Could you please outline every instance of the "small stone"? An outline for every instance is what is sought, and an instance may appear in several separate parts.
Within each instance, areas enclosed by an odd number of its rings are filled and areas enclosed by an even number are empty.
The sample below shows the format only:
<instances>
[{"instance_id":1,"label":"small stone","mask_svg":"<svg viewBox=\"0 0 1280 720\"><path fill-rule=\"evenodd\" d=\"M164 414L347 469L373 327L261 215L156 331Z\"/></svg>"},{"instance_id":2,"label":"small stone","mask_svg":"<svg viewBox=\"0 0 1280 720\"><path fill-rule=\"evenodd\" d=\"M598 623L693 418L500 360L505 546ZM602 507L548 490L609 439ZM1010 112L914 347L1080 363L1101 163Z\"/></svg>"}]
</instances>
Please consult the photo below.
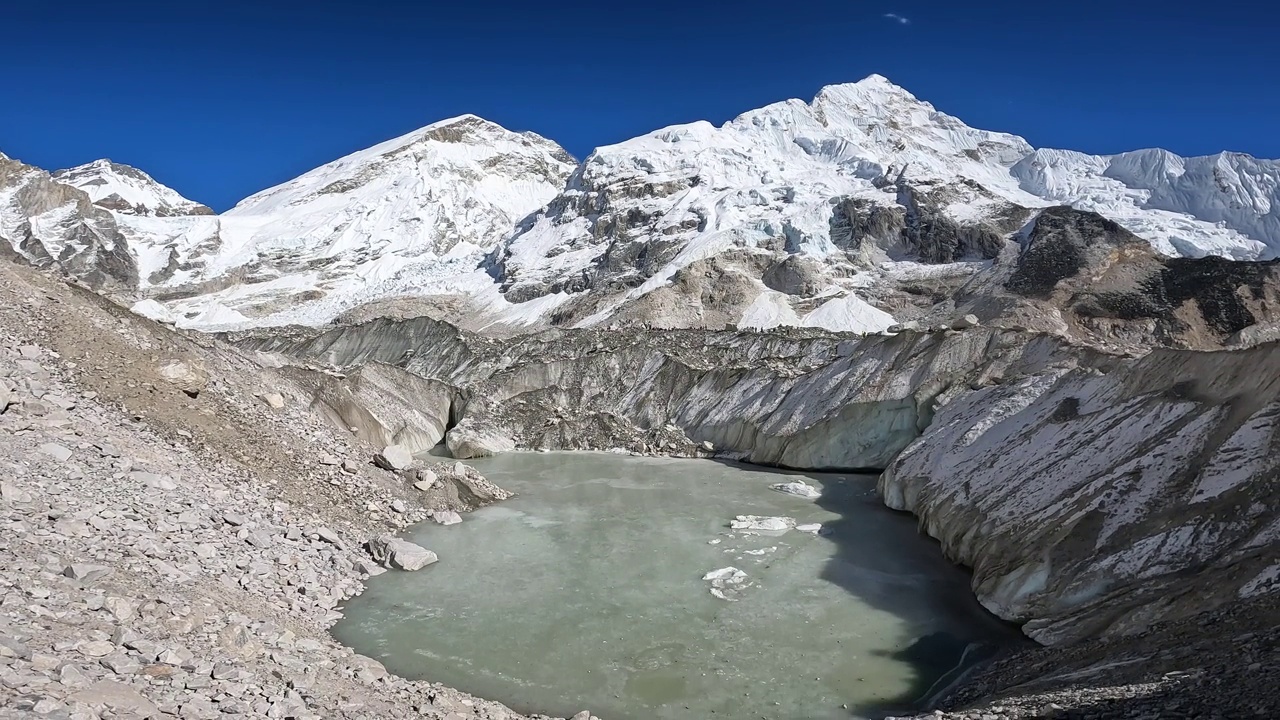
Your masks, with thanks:
<instances>
[{"instance_id":1,"label":"small stone","mask_svg":"<svg viewBox=\"0 0 1280 720\"><path fill-rule=\"evenodd\" d=\"M115 651L116 647L113 643L103 640L95 641L84 642L77 646L80 653L88 657L97 658L105 657Z\"/></svg>"},{"instance_id":2,"label":"small stone","mask_svg":"<svg viewBox=\"0 0 1280 720\"><path fill-rule=\"evenodd\" d=\"M101 665L115 674L120 675L133 675L138 673L141 669L141 663L123 652L118 652L103 658L99 661Z\"/></svg>"},{"instance_id":3,"label":"small stone","mask_svg":"<svg viewBox=\"0 0 1280 720\"><path fill-rule=\"evenodd\" d=\"M184 648L177 647L164 650L157 655L156 660L159 664L179 667L187 663L193 659L192 653Z\"/></svg>"},{"instance_id":4,"label":"small stone","mask_svg":"<svg viewBox=\"0 0 1280 720\"><path fill-rule=\"evenodd\" d=\"M87 683L89 679L85 675L81 669L76 666L71 664L67 664L62 667L58 673L59 682L65 686L70 687L78 687Z\"/></svg>"},{"instance_id":5,"label":"small stone","mask_svg":"<svg viewBox=\"0 0 1280 720\"><path fill-rule=\"evenodd\" d=\"M394 512L402 514L406 512L407 508L404 502L399 499L395 499L391 504L391 508Z\"/></svg>"},{"instance_id":6,"label":"small stone","mask_svg":"<svg viewBox=\"0 0 1280 720\"><path fill-rule=\"evenodd\" d=\"M264 530L256 530L251 532L245 537L245 541L250 545L254 547L261 548L270 547L273 543L272 536Z\"/></svg>"},{"instance_id":7,"label":"small stone","mask_svg":"<svg viewBox=\"0 0 1280 720\"><path fill-rule=\"evenodd\" d=\"M73 564L65 567L62 574L67 577L76 580L84 582L92 582L107 576L113 572L111 568L106 566L89 564Z\"/></svg>"},{"instance_id":8,"label":"small stone","mask_svg":"<svg viewBox=\"0 0 1280 720\"><path fill-rule=\"evenodd\" d=\"M326 454L319 457L319 464L326 466L336 466L341 464L341 461L337 458L331 455Z\"/></svg>"},{"instance_id":9,"label":"small stone","mask_svg":"<svg viewBox=\"0 0 1280 720\"><path fill-rule=\"evenodd\" d=\"M130 471L130 477L133 481L145 486L165 491L175 490L178 486L172 479L167 476L143 471Z\"/></svg>"},{"instance_id":10,"label":"small stone","mask_svg":"<svg viewBox=\"0 0 1280 720\"><path fill-rule=\"evenodd\" d=\"M19 352L22 358L28 360L38 360L41 356L42 352L40 347L29 345L19 347Z\"/></svg>"},{"instance_id":11,"label":"small stone","mask_svg":"<svg viewBox=\"0 0 1280 720\"><path fill-rule=\"evenodd\" d=\"M38 653L32 653L30 661L33 669L39 672L47 673L57 669L61 663L59 659L55 656Z\"/></svg>"},{"instance_id":12,"label":"small stone","mask_svg":"<svg viewBox=\"0 0 1280 720\"><path fill-rule=\"evenodd\" d=\"M239 527L247 524L248 520L246 517L237 513L227 513L223 515L223 520L225 523L234 527Z\"/></svg>"},{"instance_id":13,"label":"small stone","mask_svg":"<svg viewBox=\"0 0 1280 720\"><path fill-rule=\"evenodd\" d=\"M353 564L356 571L364 575L375 576L386 572L386 569L377 564L372 560L361 557L353 559Z\"/></svg>"},{"instance_id":14,"label":"small stone","mask_svg":"<svg viewBox=\"0 0 1280 720\"><path fill-rule=\"evenodd\" d=\"M28 492L19 488L15 485L5 482L0 482L0 498L7 502L14 503L30 503L33 499L32 495Z\"/></svg>"},{"instance_id":15,"label":"small stone","mask_svg":"<svg viewBox=\"0 0 1280 720\"><path fill-rule=\"evenodd\" d=\"M357 474L360 466L354 461L349 459L343 460L341 467L343 471L350 474Z\"/></svg>"},{"instance_id":16,"label":"small stone","mask_svg":"<svg viewBox=\"0 0 1280 720\"><path fill-rule=\"evenodd\" d=\"M370 683L387 677L388 673L385 667L378 661L359 654L354 654L349 662L350 667L354 670L357 678L366 683Z\"/></svg>"},{"instance_id":17,"label":"small stone","mask_svg":"<svg viewBox=\"0 0 1280 720\"><path fill-rule=\"evenodd\" d=\"M280 393L268 393L262 395L261 398L267 405L274 409L281 409L285 407L285 399Z\"/></svg>"},{"instance_id":18,"label":"small stone","mask_svg":"<svg viewBox=\"0 0 1280 720\"><path fill-rule=\"evenodd\" d=\"M61 445L53 443L47 443L40 446L39 450L46 455L51 457L58 462L67 462L71 458L73 454L71 450Z\"/></svg>"},{"instance_id":19,"label":"small stone","mask_svg":"<svg viewBox=\"0 0 1280 720\"><path fill-rule=\"evenodd\" d=\"M64 703L52 698L42 698L33 705L32 710L38 715L47 716L65 708Z\"/></svg>"},{"instance_id":20,"label":"small stone","mask_svg":"<svg viewBox=\"0 0 1280 720\"><path fill-rule=\"evenodd\" d=\"M118 622L122 622L132 618L136 611L136 604L128 599L117 597L107 597L104 602L104 607L113 617Z\"/></svg>"},{"instance_id":21,"label":"small stone","mask_svg":"<svg viewBox=\"0 0 1280 720\"><path fill-rule=\"evenodd\" d=\"M316 530L316 535L324 542L340 547L343 545L342 541L339 535L333 531L325 527L321 527Z\"/></svg>"},{"instance_id":22,"label":"small stone","mask_svg":"<svg viewBox=\"0 0 1280 720\"><path fill-rule=\"evenodd\" d=\"M892 325L887 328L888 332L892 333L919 332L921 327L919 322L915 321L908 321L906 322Z\"/></svg>"}]
</instances>

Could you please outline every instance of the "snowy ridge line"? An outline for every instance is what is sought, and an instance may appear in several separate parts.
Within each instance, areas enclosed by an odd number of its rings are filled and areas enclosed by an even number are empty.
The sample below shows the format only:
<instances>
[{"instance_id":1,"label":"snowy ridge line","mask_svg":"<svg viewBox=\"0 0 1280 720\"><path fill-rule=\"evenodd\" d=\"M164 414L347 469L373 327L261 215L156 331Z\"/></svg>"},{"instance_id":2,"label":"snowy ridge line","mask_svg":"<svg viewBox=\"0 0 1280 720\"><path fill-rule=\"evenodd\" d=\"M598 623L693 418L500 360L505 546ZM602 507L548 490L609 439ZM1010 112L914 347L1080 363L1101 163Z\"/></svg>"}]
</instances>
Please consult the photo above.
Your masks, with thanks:
<instances>
[{"instance_id":1,"label":"snowy ridge line","mask_svg":"<svg viewBox=\"0 0 1280 720\"><path fill-rule=\"evenodd\" d=\"M895 324L891 304L877 306L877 289L904 277L971 275L1020 225L1018 214L1062 204L1110 218L1168 256L1265 259L1280 253L1280 162L1234 153L1185 158L1157 148L1107 156L1033 147L1018 135L972 128L877 74L858 82L824 87L811 101L787 100L749 111L718 127L704 121L672 126L597 150L579 164L558 145L535 134L513 132L471 114L450 118L341 158L248 198L218 217L200 217L199 206L133 169L102 161L58 174L115 214L138 267L140 289L153 297L188 297L140 306L192 329L225 330L293 323L319 325L370 303L401 301L485 328L531 328L554 324L586 327L672 316L679 326L812 327L874 333ZM914 233L928 211L956 225L963 242L985 243L985 254L967 246L924 259L925 248L900 242L894 221ZM813 263L800 277L777 269L778 260L792 255Z\"/></svg>"}]
</instances>

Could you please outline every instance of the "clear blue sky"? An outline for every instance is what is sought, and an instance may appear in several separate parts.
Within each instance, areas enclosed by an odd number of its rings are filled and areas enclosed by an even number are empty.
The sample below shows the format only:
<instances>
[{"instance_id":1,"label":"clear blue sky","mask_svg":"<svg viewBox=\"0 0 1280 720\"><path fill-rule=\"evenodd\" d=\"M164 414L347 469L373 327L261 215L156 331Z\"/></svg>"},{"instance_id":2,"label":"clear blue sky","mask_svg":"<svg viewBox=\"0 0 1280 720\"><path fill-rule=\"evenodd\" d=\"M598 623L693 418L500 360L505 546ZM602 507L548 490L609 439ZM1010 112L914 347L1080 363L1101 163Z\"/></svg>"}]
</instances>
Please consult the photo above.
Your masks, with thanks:
<instances>
[{"instance_id":1,"label":"clear blue sky","mask_svg":"<svg viewBox=\"0 0 1280 720\"><path fill-rule=\"evenodd\" d=\"M563 0L553 3L477 0L378 2L186 0L5 2L1 61L0 152L52 170L104 157L140 167L189 197L223 210L245 196L348 153L451 115L473 112L513 129L538 131L583 158L593 148L671 124L706 118L718 124L746 110L789 97L810 98L821 86L880 73L973 126L1019 133L1034 144L1104 153L1157 145L1187 155L1227 149L1280 158L1280 10L1273 4L1115 0L1065 3L818 0L652 0L637 2Z\"/></svg>"}]
</instances>

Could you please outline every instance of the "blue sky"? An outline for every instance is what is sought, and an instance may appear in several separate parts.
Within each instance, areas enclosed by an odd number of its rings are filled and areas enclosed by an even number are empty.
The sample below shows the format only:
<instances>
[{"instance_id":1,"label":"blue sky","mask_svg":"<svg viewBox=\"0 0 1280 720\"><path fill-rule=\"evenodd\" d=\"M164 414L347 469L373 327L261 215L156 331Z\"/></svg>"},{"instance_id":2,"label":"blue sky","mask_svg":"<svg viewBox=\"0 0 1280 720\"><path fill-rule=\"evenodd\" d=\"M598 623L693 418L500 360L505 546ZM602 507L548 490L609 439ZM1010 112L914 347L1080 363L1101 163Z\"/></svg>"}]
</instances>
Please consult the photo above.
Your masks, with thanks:
<instances>
[{"instance_id":1,"label":"blue sky","mask_svg":"<svg viewBox=\"0 0 1280 720\"><path fill-rule=\"evenodd\" d=\"M1015 132L1037 145L1106 153L1157 145L1185 155L1230 150L1280 158L1279 10L1272 4L1141 1L1060 3L815 0L708 2L665 0L632 3L568 0L557 2L329 2L206 0L87 2L9 2L5 9L0 152L52 170L104 157L140 167L189 197L223 210L250 194L345 154L446 117L472 112L517 130L532 130L561 143L575 155L673 123L707 119L719 124L746 110L789 97L811 98L821 86L879 73L977 127Z\"/></svg>"}]
</instances>

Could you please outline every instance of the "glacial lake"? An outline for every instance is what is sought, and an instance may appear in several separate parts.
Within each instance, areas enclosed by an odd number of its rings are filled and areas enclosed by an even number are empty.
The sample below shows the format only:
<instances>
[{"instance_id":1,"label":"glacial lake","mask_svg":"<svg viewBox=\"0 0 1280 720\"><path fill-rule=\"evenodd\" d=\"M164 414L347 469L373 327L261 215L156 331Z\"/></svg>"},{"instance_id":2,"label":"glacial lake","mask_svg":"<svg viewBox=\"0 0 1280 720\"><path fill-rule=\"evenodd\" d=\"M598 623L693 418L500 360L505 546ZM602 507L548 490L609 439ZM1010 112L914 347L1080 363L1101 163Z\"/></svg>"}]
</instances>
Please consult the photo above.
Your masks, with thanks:
<instances>
[{"instance_id":1,"label":"glacial lake","mask_svg":"<svg viewBox=\"0 0 1280 720\"><path fill-rule=\"evenodd\" d=\"M333 634L342 642L380 661L399 676L440 682L523 711L568 717L585 708L607 720L808 719L851 718L909 707L965 664L1019 638L1017 631L987 615L970 595L967 573L944 560L936 543L917 532L914 518L885 509L876 496L874 475L789 473L712 461L644 458L604 453L517 453L472 462L483 474L518 497L465 516L461 526L419 525L407 537L439 554L441 561L417 573L390 572L370 580L366 593L350 602ZM821 532L732 530L731 521L743 515L793 518L798 525L822 524ZM823 491L817 500L781 494L768 486L800 479Z\"/></svg>"}]
</instances>

